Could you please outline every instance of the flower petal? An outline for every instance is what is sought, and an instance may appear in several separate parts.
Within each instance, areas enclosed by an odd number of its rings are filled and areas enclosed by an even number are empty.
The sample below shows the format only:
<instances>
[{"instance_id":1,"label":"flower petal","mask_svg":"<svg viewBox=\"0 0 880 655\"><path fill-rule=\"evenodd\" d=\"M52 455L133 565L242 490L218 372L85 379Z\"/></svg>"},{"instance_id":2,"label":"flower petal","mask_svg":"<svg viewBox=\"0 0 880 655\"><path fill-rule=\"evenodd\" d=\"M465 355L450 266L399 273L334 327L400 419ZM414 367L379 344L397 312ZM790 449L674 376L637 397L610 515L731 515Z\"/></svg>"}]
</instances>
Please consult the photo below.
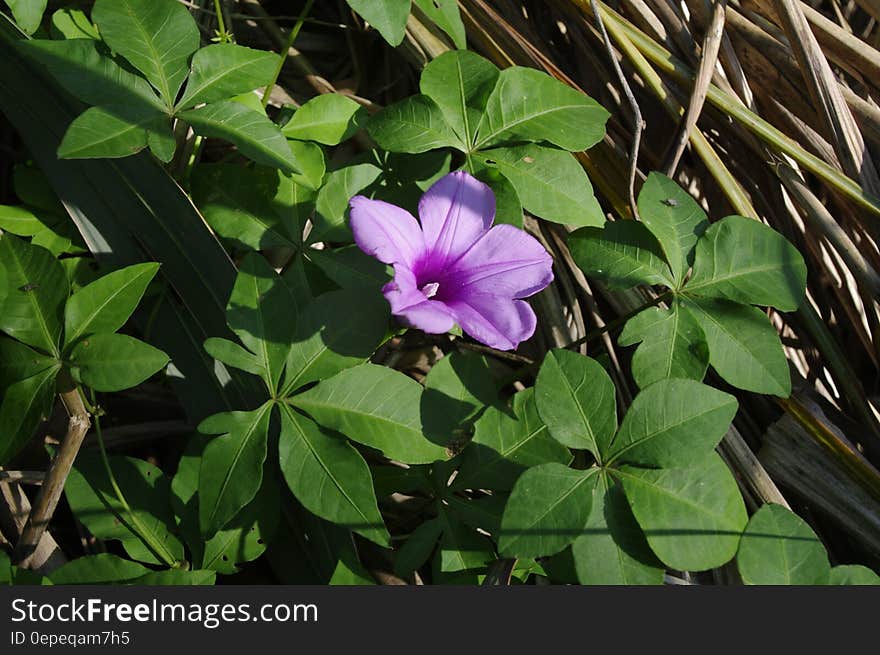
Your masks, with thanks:
<instances>
[{"instance_id":1,"label":"flower petal","mask_svg":"<svg viewBox=\"0 0 880 655\"><path fill-rule=\"evenodd\" d=\"M501 224L494 227L457 261L447 275L449 282L454 285L456 298L471 292L516 298L527 297L545 288L553 279L552 258L539 241L522 230L511 225Z\"/></svg>"},{"instance_id":2,"label":"flower petal","mask_svg":"<svg viewBox=\"0 0 880 655\"><path fill-rule=\"evenodd\" d=\"M537 321L534 311L525 301L512 299L485 294L471 294L465 299L459 298L445 303L453 313L462 330L475 339L491 347L502 350L515 350L522 341L528 340L534 333Z\"/></svg>"},{"instance_id":3,"label":"flower petal","mask_svg":"<svg viewBox=\"0 0 880 655\"><path fill-rule=\"evenodd\" d=\"M488 186L463 171L459 171L444 176L423 195L419 203L419 216L430 261L425 264L435 271L440 271L453 262L466 251L491 227L495 214L495 196Z\"/></svg>"},{"instance_id":4,"label":"flower petal","mask_svg":"<svg viewBox=\"0 0 880 655\"><path fill-rule=\"evenodd\" d=\"M350 224L355 241L361 250L385 263L400 263L412 268L418 260L422 258L425 248L423 235L417 221L409 212L392 204L358 195L350 200L351 212Z\"/></svg>"},{"instance_id":5,"label":"flower petal","mask_svg":"<svg viewBox=\"0 0 880 655\"><path fill-rule=\"evenodd\" d=\"M404 266L395 265L395 278L383 287L383 292L391 307L392 314L400 318L406 325L421 329L428 333L439 334L449 331L454 325L454 319L452 313L444 303L427 299L424 293L418 289L415 276L412 271Z\"/></svg>"}]
</instances>

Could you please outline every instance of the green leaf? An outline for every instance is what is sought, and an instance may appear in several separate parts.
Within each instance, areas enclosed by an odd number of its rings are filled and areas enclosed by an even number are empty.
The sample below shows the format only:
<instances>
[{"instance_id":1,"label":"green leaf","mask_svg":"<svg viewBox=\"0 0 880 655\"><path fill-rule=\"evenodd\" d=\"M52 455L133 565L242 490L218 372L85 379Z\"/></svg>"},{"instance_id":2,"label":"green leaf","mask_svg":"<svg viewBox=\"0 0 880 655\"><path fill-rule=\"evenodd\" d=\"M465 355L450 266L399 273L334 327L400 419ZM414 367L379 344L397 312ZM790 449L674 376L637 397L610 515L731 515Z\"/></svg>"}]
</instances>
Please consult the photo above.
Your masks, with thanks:
<instances>
[{"instance_id":1,"label":"green leaf","mask_svg":"<svg viewBox=\"0 0 880 655\"><path fill-rule=\"evenodd\" d=\"M20 47L47 68L62 87L80 100L90 105L103 105L109 102L131 106L140 113L147 113L147 110L163 111L163 105L149 83L143 78L120 65L104 50L99 42L91 39L76 38L64 40L33 40L22 43Z\"/></svg>"},{"instance_id":2,"label":"green leaf","mask_svg":"<svg viewBox=\"0 0 880 655\"><path fill-rule=\"evenodd\" d=\"M99 554L81 557L70 561L49 573L48 577L54 585L96 584L106 584L128 582L152 572L137 562L130 561L109 553L97 553Z\"/></svg>"},{"instance_id":3,"label":"green leaf","mask_svg":"<svg viewBox=\"0 0 880 655\"><path fill-rule=\"evenodd\" d=\"M505 142L528 141L544 141L570 151L587 150L605 136L605 124L610 114L592 98L540 71L530 68L514 66L502 71L486 105L486 110L478 129L477 147L481 148Z\"/></svg>"},{"instance_id":4,"label":"green leaf","mask_svg":"<svg viewBox=\"0 0 880 655\"><path fill-rule=\"evenodd\" d=\"M256 50L235 44L219 43L199 49L192 58L191 70L185 91L176 105L177 109L189 108L199 104L225 100L267 85L273 81L279 58L277 54L261 50Z\"/></svg>"},{"instance_id":5,"label":"green leaf","mask_svg":"<svg viewBox=\"0 0 880 655\"><path fill-rule=\"evenodd\" d=\"M266 376L267 372L265 367L255 355L234 342L220 338L210 338L204 342L205 351L212 357L225 364L258 376Z\"/></svg>"},{"instance_id":6,"label":"green leaf","mask_svg":"<svg viewBox=\"0 0 880 655\"><path fill-rule=\"evenodd\" d=\"M395 554L394 559L394 570L397 575L407 578L414 571L419 568L427 561L434 549L443 531L444 527L439 518L435 518L426 521L417 526Z\"/></svg>"},{"instance_id":7,"label":"green leaf","mask_svg":"<svg viewBox=\"0 0 880 655\"><path fill-rule=\"evenodd\" d=\"M328 378L345 369L363 363L378 347L386 333L389 316L388 304L380 294L369 294L359 290L342 290L325 293L314 300L299 316L295 335L287 356L285 378L282 395L290 394L307 383Z\"/></svg>"},{"instance_id":8,"label":"green leaf","mask_svg":"<svg viewBox=\"0 0 880 655\"><path fill-rule=\"evenodd\" d=\"M47 250L30 244L10 234L0 234L0 330L27 344L56 355L61 334L63 305L67 299L69 287L63 267Z\"/></svg>"},{"instance_id":9,"label":"green leaf","mask_svg":"<svg viewBox=\"0 0 880 655\"><path fill-rule=\"evenodd\" d=\"M370 118L366 125L370 135L382 149L394 152L419 153L439 148L450 147L467 150L467 144L463 143L448 124L442 111L430 98L424 95L415 95L387 107Z\"/></svg>"},{"instance_id":10,"label":"green leaf","mask_svg":"<svg viewBox=\"0 0 880 655\"><path fill-rule=\"evenodd\" d=\"M681 307L680 303L676 298L669 309L654 307L642 311L627 322L618 340L619 345L626 346L641 342L633 356L631 366L633 376L639 387L644 388L653 383L666 378L688 378L702 381L708 367L709 353L704 333L692 314Z\"/></svg>"},{"instance_id":11,"label":"green leaf","mask_svg":"<svg viewBox=\"0 0 880 655\"><path fill-rule=\"evenodd\" d=\"M148 79L159 92L169 107L173 105L181 85L189 70L189 57L199 48L200 34L195 21L184 6L173 0L96 0L91 17L97 25L104 41L117 53L123 56Z\"/></svg>"},{"instance_id":12,"label":"green leaf","mask_svg":"<svg viewBox=\"0 0 880 655\"><path fill-rule=\"evenodd\" d=\"M260 253L250 253L243 260L227 306L227 322L245 346L256 355L268 374L266 381L271 390L278 389L295 326L296 311L291 316L291 309L295 310L297 302L288 287Z\"/></svg>"},{"instance_id":13,"label":"green leaf","mask_svg":"<svg viewBox=\"0 0 880 655\"><path fill-rule=\"evenodd\" d=\"M508 495L501 493L474 498L464 498L460 496L451 494L445 496L444 502L448 507L450 513L470 527L496 535L500 527L502 518Z\"/></svg>"},{"instance_id":14,"label":"green leaf","mask_svg":"<svg viewBox=\"0 0 880 655\"><path fill-rule=\"evenodd\" d=\"M198 108L179 112L178 117L190 124L196 133L205 137L221 138L234 144L242 154L257 163L295 173L300 170L292 151L286 139L278 127L263 114L236 102L228 101L221 101Z\"/></svg>"},{"instance_id":15,"label":"green leaf","mask_svg":"<svg viewBox=\"0 0 880 655\"><path fill-rule=\"evenodd\" d=\"M58 364L56 359L38 352L18 341L0 335L0 398L11 383L23 380L54 366Z\"/></svg>"},{"instance_id":16,"label":"green leaf","mask_svg":"<svg viewBox=\"0 0 880 655\"><path fill-rule=\"evenodd\" d=\"M331 93L316 96L297 109L293 116L284 126L282 131L288 138L306 141L313 141L327 145L336 145L352 137L362 125L367 115L366 110L359 104L347 96L337 93Z\"/></svg>"},{"instance_id":17,"label":"green leaf","mask_svg":"<svg viewBox=\"0 0 880 655\"><path fill-rule=\"evenodd\" d=\"M414 380L399 372L386 367L369 364L363 364L343 371L291 399L291 403L307 412L320 424L343 433L352 440L380 450L387 458L410 464L422 464L449 458L445 447L428 440L421 430L420 401L423 388Z\"/></svg>"},{"instance_id":18,"label":"green leaf","mask_svg":"<svg viewBox=\"0 0 880 655\"><path fill-rule=\"evenodd\" d=\"M166 366L170 360L165 353L148 344L129 336L121 334L94 334L78 342L71 350L70 359L74 376L85 385L97 391L104 392L120 391L134 387L146 380Z\"/></svg>"},{"instance_id":19,"label":"green leaf","mask_svg":"<svg viewBox=\"0 0 880 655\"><path fill-rule=\"evenodd\" d=\"M249 412L230 412L216 415L207 419L200 424L199 431L205 434L221 434L216 438L211 440L205 448L202 458L199 479L199 526L203 535L210 539L256 496L263 478L263 464L267 455L268 434L273 404L267 403L257 409Z\"/></svg>"},{"instance_id":20,"label":"green leaf","mask_svg":"<svg viewBox=\"0 0 880 655\"><path fill-rule=\"evenodd\" d=\"M498 391L485 358L472 353L453 352L439 360L430 370L425 380L425 389L421 398L421 416L423 432L435 442L454 444L462 440L470 423L483 408L496 402L498 398Z\"/></svg>"},{"instance_id":21,"label":"green leaf","mask_svg":"<svg viewBox=\"0 0 880 655\"><path fill-rule=\"evenodd\" d=\"M346 527L382 546L389 546L390 538L378 509L368 466L359 453L344 439L330 434L289 407L281 406L281 435L279 445L280 466L288 485L293 493L306 509L323 518Z\"/></svg>"},{"instance_id":22,"label":"green leaf","mask_svg":"<svg viewBox=\"0 0 880 655\"><path fill-rule=\"evenodd\" d=\"M343 289L366 288L375 291L379 289L391 279L388 266L367 255L355 244L331 250L322 250L308 249L307 258L313 263L331 280Z\"/></svg>"},{"instance_id":23,"label":"green leaf","mask_svg":"<svg viewBox=\"0 0 880 655\"><path fill-rule=\"evenodd\" d=\"M649 547L645 538L628 505L619 484L612 486L611 480L603 473L595 487L590 514L583 532L572 544L572 554L578 581L585 585L658 585L663 583L664 571Z\"/></svg>"},{"instance_id":24,"label":"green leaf","mask_svg":"<svg viewBox=\"0 0 880 655\"><path fill-rule=\"evenodd\" d=\"M208 164L196 167L191 176L191 187L193 199L208 223L221 237L242 249L260 250L280 246L295 247L295 243L286 232L273 204L273 196L277 188L277 179L270 179L264 173L232 164Z\"/></svg>"},{"instance_id":25,"label":"green leaf","mask_svg":"<svg viewBox=\"0 0 880 655\"><path fill-rule=\"evenodd\" d=\"M157 585L170 586L200 586L205 585L210 586L215 584L216 576L215 571L171 569L167 570L153 572L135 580L131 583L141 586L153 586Z\"/></svg>"},{"instance_id":26,"label":"green leaf","mask_svg":"<svg viewBox=\"0 0 880 655\"><path fill-rule=\"evenodd\" d=\"M426 16L444 31L451 39L456 48L466 50L466 31L460 15L458 4L456 0L414 0L415 4L424 12Z\"/></svg>"},{"instance_id":27,"label":"green leaf","mask_svg":"<svg viewBox=\"0 0 880 655\"><path fill-rule=\"evenodd\" d=\"M125 324L140 302L147 287L159 269L159 263L145 263L131 266L112 272L89 284L72 295L67 302L65 308L65 344L69 346L83 336L96 333L114 333Z\"/></svg>"},{"instance_id":28,"label":"green leaf","mask_svg":"<svg viewBox=\"0 0 880 655\"><path fill-rule=\"evenodd\" d=\"M462 455L462 464L453 486L458 489L469 487L504 491L512 488L519 475L529 467L552 462L566 465L572 461L570 450L550 437L547 427L539 416L533 390L527 389L516 394L513 401L513 411L497 406L489 407L476 423L474 437Z\"/></svg>"},{"instance_id":29,"label":"green leaf","mask_svg":"<svg viewBox=\"0 0 880 655\"><path fill-rule=\"evenodd\" d=\"M321 187L326 171L326 165L324 151L321 146L313 142L289 140L288 144L303 174L291 176L294 181L315 190Z\"/></svg>"},{"instance_id":30,"label":"green leaf","mask_svg":"<svg viewBox=\"0 0 880 655\"><path fill-rule=\"evenodd\" d=\"M5 390L0 401L0 465L6 465L30 440L40 422L50 414L55 393L55 379L60 366L54 365L19 381L10 384Z\"/></svg>"},{"instance_id":31,"label":"green leaf","mask_svg":"<svg viewBox=\"0 0 880 655\"><path fill-rule=\"evenodd\" d=\"M705 231L708 225L706 214L692 196L685 191L669 178L657 172L651 172L641 189L638 199L638 208L640 219L656 237L660 244L672 271L674 280L680 284L693 262L694 248L699 238Z\"/></svg>"},{"instance_id":32,"label":"green leaf","mask_svg":"<svg viewBox=\"0 0 880 655\"><path fill-rule=\"evenodd\" d=\"M739 216L728 216L709 227L697 244L693 275L685 287L686 293L713 298L723 298L743 303L772 306L783 311L795 311L803 300L806 283L806 266L800 253L780 233L757 221Z\"/></svg>"},{"instance_id":33,"label":"green leaf","mask_svg":"<svg viewBox=\"0 0 880 655\"><path fill-rule=\"evenodd\" d=\"M702 461L719 443L728 429L738 407L736 398L692 379L662 379L642 390L633 401L610 448L609 462L621 461L653 467L685 467Z\"/></svg>"},{"instance_id":34,"label":"green leaf","mask_svg":"<svg viewBox=\"0 0 880 655\"><path fill-rule=\"evenodd\" d=\"M396 46L402 42L405 34L406 23L411 9L411 0L346 0L351 8L378 31L389 44Z\"/></svg>"},{"instance_id":35,"label":"green leaf","mask_svg":"<svg viewBox=\"0 0 880 655\"><path fill-rule=\"evenodd\" d=\"M30 35L34 33L39 27L49 0L5 0L6 4L9 6L18 25L23 31Z\"/></svg>"},{"instance_id":36,"label":"green leaf","mask_svg":"<svg viewBox=\"0 0 880 655\"><path fill-rule=\"evenodd\" d=\"M863 586L872 585L880 585L880 576L870 569L861 565L839 565L833 567L830 572L829 584L836 585L859 585Z\"/></svg>"},{"instance_id":37,"label":"green leaf","mask_svg":"<svg viewBox=\"0 0 880 655\"><path fill-rule=\"evenodd\" d=\"M458 520L448 512L446 507L440 505L438 514L440 523L443 530L438 553L441 572L453 572L482 569L495 558L490 542L485 536L481 535Z\"/></svg>"},{"instance_id":38,"label":"green leaf","mask_svg":"<svg viewBox=\"0 0 880 655\"><path fill-rule=\"evenodd\" d=\"M498 148L473 154L476 159L490 168L496 168L512 183L525 209L549 221L576 226L599 226L604 224L605 216L593 193L592 186L582 167L572 155L555 149L533 144Z\"/></svg>"},{"instance_id":39,"label":"green leaf","mask_svg":"<svg viewBox=\"0 0 880 655\"><path fill-rule=\"evenodd\" d=\"M317 194L314 189L303 183L294 175L276 171L278 182L272 202L273 206L283 225L287 234L298 244L302 241L304 229L308 220L310 220L314 212Z\"/></svg>"},{"instance_id":40,"label":"green leaf","mask_svg":"<svg viewBox=\"0 0 880 655\"><path fill-rule=\"evenodd\" d=\"M607 223L604 228L588 227L577 230L569 236L569 246L575 262L589 276L599 278L615 288L628 288L641 284L673 286L671 276L656 239L643 224L632 220L621 220Z\"/></svg>"},{"instance_id":41,"label":"green leaf","mask_svg":"<svg viewBox=\"0 0 880 655\"><path fill-rule=\"evenodd\" d=\"M504 223L523 229L523 207L518 194L512 183L497 170L483 166L477 164L474 176L488 185L494 194L496 202L496 209L495 224Z\"/></svg>"},{"instance_id":42,"label":"green leaf","mask_svg":"<svg viewBox=\"0 0 880 655\"><path fill-rule=\"evenodd\" d=\"M58 149L58 157L64 159L118 158L131 156L144 149L148 144L148 132L163 116L157 112L133 112L130 107L121 105L109 105L89 108L71 123Z\"/></svg>"},{"instance_id":43,"label":"green leaf","mask_svg":"<svg viewBox=\"0 0 880 655\"><path fill-rule=\"evenodd\" d=\"M109 465L131 511L127 510L117 497L99 453L87 450L79 453L65 485L67 500L76 517L96 538L104 540L119 540L130 557L141 562L160 564L165 560L176 562L184 559L184 547L174 534L176 527L170 507L170 484L160 469L143 460L120 456L109 456Z\"/></svg>"},{"instance_id":44,"label":"green leaf","mask_svg":"<svg viewBox=\"0 0 880 655\"><path fill-rule=\"evenodd\" d=\"M44 222L26 207L20 206L0 205L0 230L4 230L19 236L32 236L44 229Z\"/></svg>"},{"instance_id":45,"label":"green leaf","mask_svg":"<svg viewBox=\"0 0 880 655\"><path fill-rule=\"evenodd\" d=\"M174 133L171 127L171 123L162 116L148 125L147 140L147 145L154 156L162 162L166 164L172 160L176 150L177 144Z\"/></svg>"},{"instance_id":46,"label":"green leaf","mask_svg":"<svg viewBox=\"0 0 880 655\"><path fill-rule=\"evenodd\" d=\"M495 84L500 72L496 66L485 58L466 50L446 52L426 65L420 79L420 90L439 107L448 124L458 136L461 143L469 150L476 141L476 132L489 95ZM426 0L424 4L433 4L433 0Z\"/></svg>"},{"instance_id":47,"label":"green leaf","mask_svg":"<svg viewBox=\"0 0 880 655\"><path fill-rule=\"evenodd\" d=\"M810 526L794 513L780 505L765 504L752 516L742 536L737 554L737 566L741 577L746 584L759 585L808 585L827 584L831 569L825 548Z\"/></svg>"},{"instance_id":48,"label":"green leaf","mask_svg":"<svg viewBox=\"0 0 880 655\"><path fill-rule=\"evenodd\" d=\"M597 469L574 470L557 463L549 463L530 468L519 477L511 493L503 514L498 540L499 552L505 557L527 558L553 555L572 543L582 532L589 517L594 489L598 480Z\"/></svg>"},{"instance_id":49,"label":"green leaf","mask_svg":"<svg viewBox=\"0 0 880 655\"><path fill-rule=\"evenodd\" d=\"M62 38L67 40L92 39L96 41L100 40L100 35L96 27L89 19L83 11L76 9L58 9L52 14L51 23L52 25L51 34L53 38L58 39Z\"/></svg>"},{"instance_id":50,"label":"green leaf","mask_svg":"<svg viewBox=\"0 0 880 655\"><path fill-rule=\"evenodd\" d=\"M322 240L335 241L351 241L351 233L346 223L350 198L373 183L381 173L381 169L372 164L365 163L346 166L329 173L322 188L318 192L314 227L309 237L311 243Z\"/></svg>"},{"instance_id":51,"label":"green leaf","mask_svg":"<svg viewBox=\"0 0 880 655\"><path fill-rule=\"evenodd\" d=\"M663 563L672 568L687 571L699 571L717 567L729 561L736 551L741 533L747 522L746 510L736 482L721 457L712 452L705 460L689 468L645 469L626 466L614 471L620 477L629 506L642 529L651 548Z\"/></svg>"},{"instance_id":52,"label":"green leaf","mask_svg":"<svg viewBox=\"0 0 880 655\"><path fill-rule=\"evenodd\" d=\"M778 333L766 315L760 309L724 300L690 298L682 302L683 307L692 314L702 329L709 347L709 362L721 377L729 383L744 390L786 397L791 393L790 372Z\"/></svg>"},{"instance_id":53,"label":"green leaf","mask_svg":"<svg viewBox=\"0 0 880 655\"><path fill-rule=\"evenodd\" d=\"M568 350L554 349L548 353L539 371L535 384L535 400L538 412L547 425L551 437L568 447L589 450L601 461L607 452L617 427L615 392L614 384L601 365L593 359Z\"/></svg>"}]
</instances>

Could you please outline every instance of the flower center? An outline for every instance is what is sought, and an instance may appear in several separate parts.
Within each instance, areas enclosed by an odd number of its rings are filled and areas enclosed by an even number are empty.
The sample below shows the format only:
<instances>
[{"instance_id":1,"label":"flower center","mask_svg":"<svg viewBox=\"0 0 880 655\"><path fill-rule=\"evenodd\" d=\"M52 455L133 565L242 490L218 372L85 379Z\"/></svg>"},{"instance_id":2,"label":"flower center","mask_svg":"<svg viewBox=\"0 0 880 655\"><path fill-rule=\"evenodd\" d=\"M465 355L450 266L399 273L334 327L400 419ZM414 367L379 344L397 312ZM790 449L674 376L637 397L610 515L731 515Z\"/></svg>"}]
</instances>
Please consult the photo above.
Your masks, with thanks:
<instances>
[{"instance_id":1,"label":"flower center","mask_svg":"<svg viewBox=\"0 0 880 655\"><path fill-rule=\"evenodd\" d=\"M426 284L419 289L424 294L426 298L431 298L435 296L438 291L440 286L438 282L432 282Z\"/></svg>"}]
</instances>

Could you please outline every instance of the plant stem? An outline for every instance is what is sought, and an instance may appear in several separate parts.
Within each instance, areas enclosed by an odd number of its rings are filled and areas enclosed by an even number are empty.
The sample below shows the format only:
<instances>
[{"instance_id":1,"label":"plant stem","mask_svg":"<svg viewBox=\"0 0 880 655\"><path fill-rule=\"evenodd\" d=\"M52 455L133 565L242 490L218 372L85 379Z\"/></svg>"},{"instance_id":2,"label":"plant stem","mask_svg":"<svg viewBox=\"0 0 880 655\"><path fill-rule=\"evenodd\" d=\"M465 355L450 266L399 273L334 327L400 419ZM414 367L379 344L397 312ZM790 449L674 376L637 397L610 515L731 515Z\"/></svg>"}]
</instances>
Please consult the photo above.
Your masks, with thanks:
<instances>
[{"instance_id":1,"label":"plant stem","mask_svg":"<svg viewBox=\"0 0 880 655\"><path fill-rule=\"evenodd\" d=\"M123 508L137 536L158 560L170 567L177 566L177 561L162 543L156 543L149 532L131 508L118 484L112 469L106 450L98 414L96 411L94 419L96 434L103 464L111 486L118 501ZM97 407L94 391L91 391L92 406Z\"/></svg>"},{"instance_id":2,"label":"plant stem","mask_svg":"<svg viewBox=\"0 0 880 655\"><path fill-rule=\"evenodd\" d=\"M605 325L593 330L583 337L566 345L564 349L571 349L588 342L622 326L631 318L645 310L660 304L673 296L674 292L671 290L667 290L651 301L642 305Z\"/></svg>"},{"instance_id":3,"label":"plant stem","mask_svg":"<svg viewBox=\"0 0 880 655\"><path fill-rule=\"evenodd\" d=\"M49 468L13 554L13 561L25 566L28 558L33 555L58 505L66 480L83 441L91 425L89 414L81 398L78 387L65 369L59 374L58 381L59 394L69 418L67 432Z\"/></svg>"},{"instance_id":4,"label":"plant stem","mask_svg":"<svg viewBox=\"0 0 880 655\"><path fill-rule=\"evenodd\" d=\"M272 80L266 87L262 99L262 106L265 108L268 104L271 93L280 75L290 50L298 35L304 23L313 4L314 0L307 0L305 5L289 35L287 41L277 65L275 73Z\"/></svg>"}]
</instances>

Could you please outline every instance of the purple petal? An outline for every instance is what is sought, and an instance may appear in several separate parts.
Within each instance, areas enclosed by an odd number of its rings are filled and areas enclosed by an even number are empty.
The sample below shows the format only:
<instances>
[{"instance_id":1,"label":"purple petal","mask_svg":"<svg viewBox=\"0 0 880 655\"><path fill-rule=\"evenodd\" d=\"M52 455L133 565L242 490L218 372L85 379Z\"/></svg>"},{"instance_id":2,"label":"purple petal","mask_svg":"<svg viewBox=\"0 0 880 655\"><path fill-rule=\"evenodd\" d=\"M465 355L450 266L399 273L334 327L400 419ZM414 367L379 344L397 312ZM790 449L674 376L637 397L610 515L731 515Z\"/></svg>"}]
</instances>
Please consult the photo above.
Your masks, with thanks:
<instances>
[{"instance_id":1,"label":"purple petal","mask_svg":"<svg viewBox=\"0 0 880 655\"><path fill-rule=\"evenodd\" d=\"M378 200L372 200L360 195L352 198L350 202L351 210L350 224L355 241L361 250L385 263L393 264L400 263L411 268L421 259L425 249L424 240L419 224L411 214L397 206Z\"/></svg>"},{"instance_id":2,"label":"purple petal","mask_svg":"<svg viewBox=\"0 0 880 655\"><path fill-rule=\"evenodd\" d=\"M472 294L465 299L460 299L445 302L454 314L457 322L466 333L475 339L491 347L502 350L515 350L521 342L530 338L534 333L537 321L534 311L525 301L506 298L485 294Z\"/></svg>"},{"instance_id":3,"label":"purple petal","mask_svg":"<svg viewBox=\"0 0 880 655\"><path fill-rule=\"evenodd\" d=\"M494 227L457 261L447 276L456 287L455 296L464 298L471 293L488 294L513 298L527 297L543 289L553 280L552 259L540 242L522 230L510 225L502 224Z\"/></svg>"},{"instance_id":4,"label":"purple petal","mask_svg":"<svg viewBox=\"0 0 880 655\"><path fill-rule=\"evenodd\" d=\"M449 331L454 325L454 318L451 311L444 303L427 299L425 293L418 289L416 278L412 271L402 265L395 265L395 278L383 288L383 292L391 307L392 314L398 317L407 325L421 329L428 333L439 334Z\"/></svg>"},{"instance_id":5,"label":"purple petal","mask_svg":"<svg viewBox=\"0 0 880 655\"><path fill-rule=\"evenodd\" d=\"M431 260L425 265L439 271L454 261L471 247L491 226L495 216L495 197L489 187L463 171L447 174L433 185L422 197L419 203L419 216L424 234L425 244Z\"/></svg>"}]
</instances>

